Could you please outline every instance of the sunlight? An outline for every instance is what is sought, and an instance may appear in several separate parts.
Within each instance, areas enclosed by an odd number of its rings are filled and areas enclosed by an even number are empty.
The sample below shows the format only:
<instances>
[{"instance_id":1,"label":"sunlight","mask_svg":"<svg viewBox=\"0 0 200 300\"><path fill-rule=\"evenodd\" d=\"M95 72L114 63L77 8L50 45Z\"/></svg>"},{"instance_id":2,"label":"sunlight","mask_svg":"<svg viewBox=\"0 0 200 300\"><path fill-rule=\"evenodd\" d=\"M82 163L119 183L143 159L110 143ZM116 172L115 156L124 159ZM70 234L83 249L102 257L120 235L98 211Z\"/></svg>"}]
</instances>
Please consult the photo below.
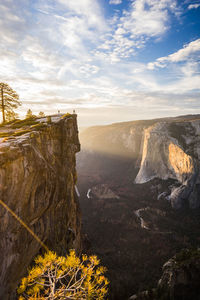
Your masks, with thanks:
<instances>
[{"instance_id":1,"label":"sunlight","mask_svg":"<svg viewBox=\"0 0 200 300\"><path fill-rule=\"evenodd\" d=\"M169 161L171 166L175 172L177 174L181 174L179 175L185 174L189 174L194 172L194 166L193 162L192 157L188 155L178 146L172 143L170 143L169 146Z\"/></svg>"}]
</instances>

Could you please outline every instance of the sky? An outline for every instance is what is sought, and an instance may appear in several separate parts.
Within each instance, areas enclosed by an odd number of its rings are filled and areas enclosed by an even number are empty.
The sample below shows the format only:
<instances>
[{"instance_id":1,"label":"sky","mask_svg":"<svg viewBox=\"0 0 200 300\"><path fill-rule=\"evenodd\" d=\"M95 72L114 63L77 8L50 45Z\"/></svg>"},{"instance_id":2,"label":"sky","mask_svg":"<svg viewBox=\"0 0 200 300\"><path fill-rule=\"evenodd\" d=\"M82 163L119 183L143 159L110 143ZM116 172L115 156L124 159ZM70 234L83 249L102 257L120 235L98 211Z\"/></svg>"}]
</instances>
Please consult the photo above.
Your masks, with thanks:
<instances>
[{"instance_id":1,"label":"sky","mask_svg":"<svg viewBox=\"0 0 200 300\"><path fill-rule=\"evenodd\" d=\"M29 108L36 114L42 111L48 114L71 112L75 109L77 113L80 127L132 120L200 113L200 0L28 0L0 0L1 17L0 22L0 82L6 82L19 94L22 105L18 110L19 116L24 116Z\"/></svg>"}]
</instances>

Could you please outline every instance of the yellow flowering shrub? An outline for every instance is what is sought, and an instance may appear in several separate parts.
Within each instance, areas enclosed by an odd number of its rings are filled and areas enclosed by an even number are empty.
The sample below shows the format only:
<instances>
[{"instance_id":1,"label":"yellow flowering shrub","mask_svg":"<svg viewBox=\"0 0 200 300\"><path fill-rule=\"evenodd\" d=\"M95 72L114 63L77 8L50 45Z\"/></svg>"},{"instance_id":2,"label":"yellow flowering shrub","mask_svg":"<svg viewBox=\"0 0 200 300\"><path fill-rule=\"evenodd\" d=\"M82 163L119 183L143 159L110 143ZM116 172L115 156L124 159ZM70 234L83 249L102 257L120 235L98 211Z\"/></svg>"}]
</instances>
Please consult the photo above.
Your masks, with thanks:
<instances>
[{"instance_id":1,"label":"yellow flowering shrub","mask_svg":"<svg viewBox=\"0 0 200 300\"><path fill-rule=\"evenodd\" d=\"M84 254L81 258L77 257L74 250L71 250L68 256L65 257L56 255L56 253L49 251L43 256L38 256L35 260L35 266L29 270L27 277L23 278L18 289L19 300L27 299L31 300L35 299L39 300L52 299L50 300L69 299L79 300L84 299L90 300L95 299L104 300L108 290L108 281L104 275L106 271L106 268L99 265L100 263L96 256L88 256Z\"/></svg>"}]
</instances>

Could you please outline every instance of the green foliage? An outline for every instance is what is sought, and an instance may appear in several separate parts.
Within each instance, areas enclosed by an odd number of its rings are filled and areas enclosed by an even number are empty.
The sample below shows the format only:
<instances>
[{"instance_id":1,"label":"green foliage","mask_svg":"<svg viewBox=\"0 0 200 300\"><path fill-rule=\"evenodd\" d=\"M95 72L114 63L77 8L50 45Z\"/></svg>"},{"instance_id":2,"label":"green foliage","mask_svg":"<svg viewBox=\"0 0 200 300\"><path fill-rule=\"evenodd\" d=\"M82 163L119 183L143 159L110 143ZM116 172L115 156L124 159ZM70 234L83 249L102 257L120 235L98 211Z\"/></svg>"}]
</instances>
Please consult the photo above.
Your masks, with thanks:
<instances>
[{"instance_id":1,"label":"green foliage","mask_svg":"<svg viewBox=\"0 0 200 300\"><path fill-rule=\"evenodd\" d=\"M11 135L11 133L7 132L0 132L0 138L7 137Z\"/></svg>"},{"instance_id":2,"label":"green foliage","mask_svg":"<svg viewBox=\"0 0 200 300\"><path fill-rule=\"evenodd\" d=\"M64 114L61 118L61 119L69 117L72 117L72 114L68 113Z\"/></svg>"},{"instance_id":3,"label":"green foliage","mask_svg":"<svg viewBox=\"0 0 200 300\"><path fill-rule=\"evenodd\" d=\"M176 254L175 259L176 263L179 265L183 265L191 261L191 260L195 260L200 259L200 250L196 249L183 249L178 253Z\"/></svg>"},{"instance_id":4,"label":"green foliage","mask_svg":"<svg viewBox=\"0 0 200 300\"><path fill-rule=\"evenodd\" d=\"M3 122L7 121L6 120L6 113L11 112L9 113L14 113L14 109L16 109L21 104L19 100L19 96L8 84L1 82L0 83L0 108L2 112Z\"/></svg>"},{"instance_id":5,"label":"green foliage","mask_svg":"<svg viewBox=\"0 0 200 300\"><path fill-rule=\"evenodd\" d=\"M30 134L30 138L34 138L35 136L34 132L31 132Z\"/></svg>"},{"instance_id":6,"label":"green foliage","mask_svg":"<svg viewBox=\"0 0 200 300\"><path fill-rule=\"evenodd\" d=\"M46 117L45 116L44 112L40 111L38 115L38 116L42 118L42 117Z\"/></svg>"},{"instance_id":7,"label":"green foliage","mask_svg":"<svg viewBox=\"0 0 200 300\"><path fill-rule=\"evenodd\" d=\"M47 125L43 123L38 123L33 125L32 124L31 129L38 130L43 129L47 127Z\"/></svg>"},{"instance_id":8,"label":"green foliage","mask_svg":"<svg viewBox=\"0 0 200 300\"><path fill-rule=\"evenodd\" d=\"M49 299L53 300L66 299L85 299L90 300L95 299L104 300L107 293L108 280L104 276L106 269L99 265L99 261L96 256L92 256L82 255L81 259L77 257L74 250L71 250L69 255L65 257L56 255L56 253L49 251L43 256L38 256L35 260L35 266L28 271L28 276L22 279L20 287L18 289L18 293L23 295L19 297L19 300L28 299L38 299L42 300Z\"/></svg>"},{"instance_id":9,"label":"green foliage","mask_svg":"<svg viewBox=\"0 0 200 300\"><path fill-rule=\"evenodd\" d=\"M7 122L11 122L17 119L18 118L18 114L13 111L14 110L10 110L8 111L7 111L5 115L6 121Z\"/></svg>"},{"instance_id":10,"label":"green foliage","mask_svg":"<svg viewBox=\"0 0 200 300\"><path fill-rule=\"evenodd\" d=\"M34 117L32 112L31 109L28 109L27 113L26 114L26 119L33 118Z\"/></svg>"},{"instance_id":11,"label":"green foliage","mask_svg":"<svg viewBox=\"0 0 200 300\"><path fill-rule=\"evenodd\" d=\"M15 132L0 132L0 138L6 137L10 137L14 136L12 137L19 136L20 136L26 133L30 132L30 130L28 129L24 130L19 130Z\"/></svg>"},{"instance_id":12,"label":"green foliage","mask_svg":"<svg viewBox=\"0 0 200 300\"><path fill-rule=\"evenodd\" d=\"M50 124L51 124L52 120L51 121L51 116L47 116L47 123Z\"/></svg>"},{"instance_id":13,"label":"green foliage","mask_svg":"<svg viewBox=\"0 0 200 300\"><path fill-rule=\"evenodd\" d=\"M19 128L26 126L29 126L34 125L39 123L39 122L35 120L35 119L31 117L32 118L21 120L17 120L17 121L13 123L11 127L14 129Z\"/></svg>"},{"instance_id":14,"label":"green foliage","mask_svg":"<svg viewBox=\"0 0 200 300\"><path fill-rule=\"evenodd\" d=\"M29 132L31 131L27 129L28 130L19 130L14 133L11 134L14 136L20 136Z\"/></svg>"}]
</instances>

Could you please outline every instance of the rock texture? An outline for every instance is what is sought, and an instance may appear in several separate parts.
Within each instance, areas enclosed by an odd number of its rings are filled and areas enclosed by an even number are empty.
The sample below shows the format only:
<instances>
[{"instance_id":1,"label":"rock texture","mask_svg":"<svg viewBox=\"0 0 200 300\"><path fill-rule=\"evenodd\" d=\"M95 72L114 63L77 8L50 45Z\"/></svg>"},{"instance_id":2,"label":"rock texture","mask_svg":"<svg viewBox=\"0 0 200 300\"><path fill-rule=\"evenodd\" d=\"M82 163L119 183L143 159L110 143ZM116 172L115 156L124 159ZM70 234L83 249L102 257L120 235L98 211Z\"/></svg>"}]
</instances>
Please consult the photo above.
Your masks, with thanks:
<instances>
[{"instance_id":1,"label":"rock texture","mask_svg":"<svg viewBox=\"0 0 200 300\"><path fill-rule=\"evenodd\" d=\"M109 187L107 184L100 184L102 185L98 185L91 188L89 192L89 197L92 198L94 197L100 199L119 199L119 196L114 193Z\"/></svg>"},{"instance_id":2,"label":"rock texture","mask_svg":"<svg viewBox=\"0 0 200 300\"><path fill-rule=\"evenodd\" d=\"M156 285L161 275L162 265L180 249L198 245L200 236L199 209L184 209L180 211L172 209L171 205L175 208L198 208L200 202L199 179L200 127L200 115L195 115L167 119L126 122L104 126L100 126L89 128L81 132L80 137L82 150L77 156L78 182L81 195L80 201L83 218L83 229L87 235L86 247L91 246L90 251L97 254L109 271L108 275L110 280L110 299L120 300L125 299L138 292ZM120 198L107 198L110 194L102 187L107 187ZM97 192L93 199L92 191ZM155 299L152 295L149 299Z\"/></svg>"},{"instance_id":3,"label":"rock texture","mask_svg":"<svg viewBox=\"0 0 200 300\"><path fill-rule=\"evenodd\" d=\"M196 208L200 207L200 168L199 164L200 154L200 120L199 115L183 116L181 117L119 123L106 126L91 127L81 133L81 142L83 151L80 154L79 164L80 168L84 169L89 165L90 170L94 169L94 173L104 177L105 173L111 176L116 176L109 173L109 169L113 169L114 162L110 164L111 160L122 161L122 165L125 163L121 160L129 160L129 168L126 169L130 172L123 171L124 177L128 181L131 175L136 184L143 184L157 178L163 181L170 180L169 185L170 193L166 190L166 197L170 202L173 208L179 209L185 207ZM170 184L173 179L174 185ZM87 161L87 164L83 164Z\"/></svg>"},{"instance_id":4,"label":"rock texture","mask_svg":"<svg viewBox=\"0 0 200 300\"><path fill-rule=\"evenodd\" d=\"M194 250L184 249L172 258L167 261L163 266L163 272L161 277L156 288L139 293L141 294L131 296L128 300L161 300L159 299L168 300L189 300L187 299L196 300L200 300L200 287L199 283L200 271L200 249Z\"/></svg>"},{"instance_id":5,"label":"rock texture","mask_svg":"<svg viewBox=\"0 0 200 300\"><path fill-rule=\"evenodd\" d=\"M163 180L172 179L176 180L177 184L171 187L171 194L167 197L171 202L172 207L177 208L181 208L187 205L191 208L196 208L200 206L200 200L198 193L200 180L199 167L199 158L200 140L199 135L200 131L199 128L200 120L190 120L192 121L166 122L157 123L146 130L145 129L142 159L140 169L135 180L136 183L144 183L158 177Z\"/></svg>"},{"instance_id":6,"label":"rock texture","mask_svg":"<svg viewBox=\"0 0 200 300\"><path fill-rule=\"evenodd\" d=\"M162 295L163 299L181 299L179 300L193 299L195 300L200 299L200 287L199 283L200 273L200 250L190 250L186 249L183 250L163 265L163 273L161 278L158 283L157 292L158 295Z\"/></svg>"},{"instance_id":7,"label":"rock texture","mask_svg":"<svg viewBox=\"0 0 200 300\"><path fill-rule=\"evenodd\" d=\"M75 155L80 149L76 119L76 115L58 116L52 117L51 120L41 119L37 122L43 122L43 126L36 128L38 126L23 126L24 134L14 137L9 125L0 131L11 130L10 136L5 139L0 139L0 199L4 201L34 232L50 249L55 250L60 254L64 254L70 248L80 249L80 217L79 206L77 202L75 193L76 175L76 164ZM21 278L25 273L34 256L40 251L41 245L31 236L29 232L16 221L5 208L0 207L0 251L1 255L0 276L0 299L14 299L13 292L16 288Z\"/></svg>"}]
</instances>

